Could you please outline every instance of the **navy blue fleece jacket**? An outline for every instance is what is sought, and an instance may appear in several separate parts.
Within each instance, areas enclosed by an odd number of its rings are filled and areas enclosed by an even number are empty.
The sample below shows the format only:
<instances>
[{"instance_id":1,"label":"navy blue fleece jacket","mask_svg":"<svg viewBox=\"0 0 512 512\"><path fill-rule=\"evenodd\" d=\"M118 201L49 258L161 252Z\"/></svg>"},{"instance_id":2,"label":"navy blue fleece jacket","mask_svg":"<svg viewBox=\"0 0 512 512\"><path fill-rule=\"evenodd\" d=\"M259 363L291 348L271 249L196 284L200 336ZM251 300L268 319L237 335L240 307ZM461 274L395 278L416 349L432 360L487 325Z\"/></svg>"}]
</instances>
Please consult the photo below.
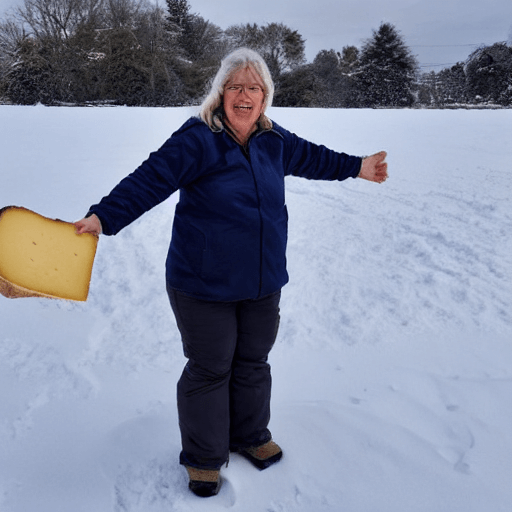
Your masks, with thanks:
<instances>
[{"instance_id":1,"label":"navy blue fleece jacket","mask_svg":"<svg viewBox=\"0 0 512 512\"><path fill-rule=\"evenodd\" d=\"M198 298L216 301L230 301L263 297L280 289L289 280L286 269L287 213L285 204L284 177L290 175L319 180L341 180L358 175L362 162L361 158L336 152L304 140L274 123L272 129L255 132L244 149L226 131L214 132L198 118L191 118L136 170L124 179L98 204L91 207L89 214L95 213L101 221L104 235L113 235L179 189L180 195L174 217L172 237L166 264L166 278L171 287Z\"/></svg>"}]
</instances>

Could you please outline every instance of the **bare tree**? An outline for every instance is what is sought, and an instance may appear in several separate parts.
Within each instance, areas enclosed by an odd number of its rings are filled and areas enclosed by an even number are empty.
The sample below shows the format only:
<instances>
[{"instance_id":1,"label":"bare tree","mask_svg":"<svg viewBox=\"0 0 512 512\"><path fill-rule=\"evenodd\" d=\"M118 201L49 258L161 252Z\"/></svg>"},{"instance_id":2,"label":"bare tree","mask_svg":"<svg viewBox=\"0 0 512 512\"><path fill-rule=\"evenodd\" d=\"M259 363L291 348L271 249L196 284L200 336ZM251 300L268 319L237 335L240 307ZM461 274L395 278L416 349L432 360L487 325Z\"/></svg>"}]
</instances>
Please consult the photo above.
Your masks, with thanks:
<instances>
[{"instance_id":1,"label":"bare tree","mask_svg":"<svg viewBox=\"0 0 512 512\"><path fill-rule=\"evenodd\" d=\"M106 28L114 29L121 28L129 29L134 28L134 24L137 17L147 6L147 2L144 0L103 0L104 4L103 8Z\"/></svg>"},{"instance_id":2,"label":"bare tree","mask_svg":"<svg viewBox=\"0 0 512 512\"><path fill-rule=\"evenodd\" d=\"M11 19L7 19L7 20L0 22L0 54L11 56L14 56L22 41L26 39L27 34L23 26L22 26Z\"/></svg>"},{"instance_id":3,"label":"bare tree","mask_svg":"<svg viewBox=\"0 0 512 512\"><path fill-rule=\"evenodd\" d=\"M265 60L275 80L278 80L282 73L291 71L305 63L305 42L300 34L281 23L270 23L265 26L260 27L256 24L239 25L230 27L226 30L226 34L231 40L232 46L246 46L259 52Z\"/></svg>"},{"instance_id":4,"label":"bare tree","mask_svg":"<svg viewBox=\"0 0 512 512\"><path fill-rule=\"evenodd\" d=\"M75 33L79 26L85 24L90 24L99 14L104 0L25 0L23 5L16 10L16 14L19 19L29 27L34 37L40 40L50 40L61 41L66 40Z\"/></svg>"}]
</instances>

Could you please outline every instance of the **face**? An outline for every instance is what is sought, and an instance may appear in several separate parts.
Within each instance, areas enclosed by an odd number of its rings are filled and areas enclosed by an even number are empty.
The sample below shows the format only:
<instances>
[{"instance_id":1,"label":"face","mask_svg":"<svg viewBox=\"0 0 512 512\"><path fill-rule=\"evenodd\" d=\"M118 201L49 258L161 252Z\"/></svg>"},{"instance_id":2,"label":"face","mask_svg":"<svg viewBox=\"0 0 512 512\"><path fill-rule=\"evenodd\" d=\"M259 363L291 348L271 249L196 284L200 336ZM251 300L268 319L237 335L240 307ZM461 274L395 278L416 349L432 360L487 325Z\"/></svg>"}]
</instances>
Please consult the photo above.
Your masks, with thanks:
<instances>
[{"instance_id":1,"label":"face","mask_svg":"<svg viewBox=\"0 0 512 512\"><path fill-rule=\"evenodd\" d=\"M263 105L265 97L263 81L251 66L238 71L229 79L224 88L223 103L225 113L229 124L238 136L242 138L248 137L255 127L258 119L263 110Z\"/></svg>"}]
</instances>

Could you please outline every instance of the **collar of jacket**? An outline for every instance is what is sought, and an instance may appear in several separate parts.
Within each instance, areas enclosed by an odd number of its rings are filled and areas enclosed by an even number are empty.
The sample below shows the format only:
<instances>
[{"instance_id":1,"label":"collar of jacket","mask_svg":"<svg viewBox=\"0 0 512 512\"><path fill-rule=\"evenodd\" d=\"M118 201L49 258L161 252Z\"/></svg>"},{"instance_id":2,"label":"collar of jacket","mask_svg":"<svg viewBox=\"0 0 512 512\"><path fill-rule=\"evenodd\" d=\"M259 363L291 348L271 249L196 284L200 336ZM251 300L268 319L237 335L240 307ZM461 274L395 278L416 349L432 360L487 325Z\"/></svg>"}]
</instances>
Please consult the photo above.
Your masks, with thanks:
<instances>
[{"instance_id":1,"label":"collar of jacket","mask_svg":"<svg viewBox=\"0 0 512 512\"><path fill-rule=\"evenodd\" d=\"M246 148L250 140L255 137L264 132L272 132L283 138L283 135L274 129L274 122L263 113L263 119L259 119L257 122L257 128L250 136L245 145L240 145L245 148ZM217 132L224 131L228 134L239 144L238 140L233 132L226 123L223 122L224 109L220 107L214 112L214 116L218 121L221 126L220 130L211 130Z\"/></svg>"}]
</instances>

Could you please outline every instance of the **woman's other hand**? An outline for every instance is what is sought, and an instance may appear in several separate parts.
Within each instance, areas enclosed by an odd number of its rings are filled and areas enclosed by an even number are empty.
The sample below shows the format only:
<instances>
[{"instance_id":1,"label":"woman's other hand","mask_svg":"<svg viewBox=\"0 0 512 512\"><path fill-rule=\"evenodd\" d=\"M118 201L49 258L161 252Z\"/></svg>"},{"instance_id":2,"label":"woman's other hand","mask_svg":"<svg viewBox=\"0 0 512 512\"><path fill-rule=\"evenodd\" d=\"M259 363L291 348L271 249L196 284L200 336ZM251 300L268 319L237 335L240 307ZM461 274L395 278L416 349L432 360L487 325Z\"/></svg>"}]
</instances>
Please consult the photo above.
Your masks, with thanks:
<instances>
[{"instance_id":1,"label":"woman's other hand","mask_svg":"<svg viewBox=\"0 0 512 512\"><path fill-rule=\"evenodd\" d=\"M76 234L92 233L97 235L101 234L102 230L101 222L98 217L94 213L90 216L82 219L74 223L75 229Z\"/></svg>"},{"instance_id":2,"label":"woman's other hand","mask_svg":"<svg viewBox=\"0 0 512 512\"><path fill-rule=\"evenodd\" d=\"M387 154L384 150L380 152L363 159L361 170L358 177L377 183L383 183L388 177L387 168L387 164L385 161Z\"/></svg>"}]
</instances>

